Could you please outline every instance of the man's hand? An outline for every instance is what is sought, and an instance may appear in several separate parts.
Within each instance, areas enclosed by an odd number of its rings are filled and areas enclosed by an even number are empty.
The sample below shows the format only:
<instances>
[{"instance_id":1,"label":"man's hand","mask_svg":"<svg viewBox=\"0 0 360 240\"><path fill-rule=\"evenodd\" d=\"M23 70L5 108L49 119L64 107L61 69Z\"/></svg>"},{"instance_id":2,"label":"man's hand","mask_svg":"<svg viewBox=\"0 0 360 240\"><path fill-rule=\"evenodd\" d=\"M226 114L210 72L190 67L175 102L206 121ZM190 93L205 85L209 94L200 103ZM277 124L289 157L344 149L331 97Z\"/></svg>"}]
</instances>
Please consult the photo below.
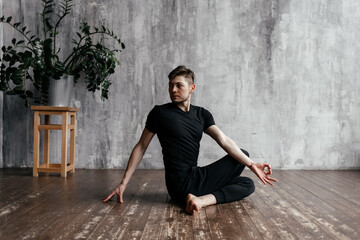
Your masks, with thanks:
<instances>
[{"instance_id":1,"label":"man's hand","mask_svg":"<svg viewBox=\"0 0 360 240\"><path fill-rule=\"evenodd\" d=\"M106 199L103 199L103 202L106 202L116 195L117 197L118 202L123 203L123 199L122 197L128 183L135 170L141 161L146 150L155 133L153 133L149 130L145 128L144 128L143 132L138 143L135 146L131 153L125 173L123 178L121 182L111 193Z\"/></svg>"},{"instance_id":2,"label":"man's hand","mask_svg":"<svg viewBox=\"0 0 360 240\"><path fill-rule=\"evenodd\" d=\"M269 184L272 186L274 186L272 182L270 181L277 182L279 181L275 179L270 177L270 176L272 173L271 167L269 164L263 163L254 163L250 168L259 178L266 186L267 182Z\"/></svg>"},{"instance_id":3,"label":"man's hand","mask_svg":"<svg viewBox=\"0 0 360 240\"><path fill-rule=\"evenodd\" d=\"M106 199L103 199L103 201L104 203L111 199L115 194L117 197L118 202L123 203L123 199L122 197L124 192L126 188L126 185L124 183L120 183L112 192Z\"/></svg>"}]
</instances>

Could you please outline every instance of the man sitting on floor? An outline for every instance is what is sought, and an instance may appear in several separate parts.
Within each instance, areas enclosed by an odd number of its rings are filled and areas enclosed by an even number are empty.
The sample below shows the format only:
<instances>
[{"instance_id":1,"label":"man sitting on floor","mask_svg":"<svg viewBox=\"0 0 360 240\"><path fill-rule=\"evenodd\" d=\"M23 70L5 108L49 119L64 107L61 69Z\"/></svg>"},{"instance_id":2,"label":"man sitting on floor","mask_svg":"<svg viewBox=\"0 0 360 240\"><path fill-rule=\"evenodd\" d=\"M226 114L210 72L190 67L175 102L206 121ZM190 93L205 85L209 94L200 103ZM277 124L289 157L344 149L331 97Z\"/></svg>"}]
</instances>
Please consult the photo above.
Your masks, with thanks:
<instances>
[{"instance_id":1,"label":"man sitting on floor","mask_svg":"<svg viewBox=\"0 0 360 240\"><path fill-rule=\"evenodd\" d=\"M240 200L254 192L255 188L253 181L249 178L240 176L245 166L249 167L263 183L273 185L271 181L278 182L270 176L272 172L269 164L253 162L246 151L241 149L215 125L212 113L201 107L191 105L191 96L195 89L193 72L184 66L178 66L169 75L169 91L171 103L153 107L147 118L146 125L139 141L132 151L125 173L121 182L103 202L107 201L115 195L123 203L123 194L133 174L143 157L146 150L154 135L157 134L162 148L163 158L165 169L165 177L168 193L174 202L185 203L187 212L193 214L206 206ZM228 154L219 160L207 166L197 167L200 144L203 132L213 138Z\"/></svg>"}]
</instances>

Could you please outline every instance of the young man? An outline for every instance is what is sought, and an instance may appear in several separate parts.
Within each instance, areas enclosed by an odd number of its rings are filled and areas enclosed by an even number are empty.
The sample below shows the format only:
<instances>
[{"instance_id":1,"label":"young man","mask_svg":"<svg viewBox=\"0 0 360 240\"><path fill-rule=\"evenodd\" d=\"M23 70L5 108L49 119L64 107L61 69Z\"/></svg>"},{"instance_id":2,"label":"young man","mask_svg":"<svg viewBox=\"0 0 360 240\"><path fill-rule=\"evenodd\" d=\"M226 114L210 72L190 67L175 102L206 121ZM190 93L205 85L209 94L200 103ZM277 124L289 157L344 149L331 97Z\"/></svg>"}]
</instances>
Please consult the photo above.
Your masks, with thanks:
<instances>
[{"instance_id":1,"label":"young man","mask_svg":"<svg viewBox=\"0 0 360 240\"><path fill-rule=\"evenodd\" d=\"M249 178L240 176L245 166L249 167L263 183L273 185L271 181L278 182L270 176L272 172L269 164L253 162L246 151L242 150L216 126L213 118L210 112L203 108L191 105L191 96L195 89L193 72L184 66L178 66L169 75L169 92L171 103L154 107L149 114L141 138L132 151L125 173L121 182L103 202L107 201L115 195L122 204L123 194L135 170L141 161L146 150L154 135L157 134L162 148L163 158L165 169L165 179L168 192L173 201L186 204L186 211L192 215L203 207L211 205L239 200L253 193L255 189L253 181ZM221 159L205 167L198 167L197 163L201 138L203 131L212 138L229 154Z\"/></svg>"}]
</instances>

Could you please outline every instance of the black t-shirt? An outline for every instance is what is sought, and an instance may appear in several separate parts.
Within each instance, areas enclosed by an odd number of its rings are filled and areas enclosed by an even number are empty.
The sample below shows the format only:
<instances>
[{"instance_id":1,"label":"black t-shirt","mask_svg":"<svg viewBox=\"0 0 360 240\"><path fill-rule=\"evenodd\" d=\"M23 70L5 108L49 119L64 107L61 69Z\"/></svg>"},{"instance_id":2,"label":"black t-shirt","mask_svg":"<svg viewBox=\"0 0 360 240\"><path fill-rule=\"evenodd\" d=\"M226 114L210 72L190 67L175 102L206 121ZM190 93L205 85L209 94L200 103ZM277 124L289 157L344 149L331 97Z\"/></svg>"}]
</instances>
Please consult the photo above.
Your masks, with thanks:
<instances>
[{"instance_id":1,"label":"black t-shirt","mask_svg":"<svg viewBox=\"0 0 360 240\"><path fill-rule=\"evenodd\" d=\"M175 103L168 103L163 105L154 107L150 112L147 119L145 128L158 135L159 140L162 147L163 159L167 176L180 181L185 180L187 173L191 168L197 166L201 138L204 131L209 127L215 124L213 117L209 111L201 107L190 105L190 112L184 112Z\"/></svg>"}]
</instances>

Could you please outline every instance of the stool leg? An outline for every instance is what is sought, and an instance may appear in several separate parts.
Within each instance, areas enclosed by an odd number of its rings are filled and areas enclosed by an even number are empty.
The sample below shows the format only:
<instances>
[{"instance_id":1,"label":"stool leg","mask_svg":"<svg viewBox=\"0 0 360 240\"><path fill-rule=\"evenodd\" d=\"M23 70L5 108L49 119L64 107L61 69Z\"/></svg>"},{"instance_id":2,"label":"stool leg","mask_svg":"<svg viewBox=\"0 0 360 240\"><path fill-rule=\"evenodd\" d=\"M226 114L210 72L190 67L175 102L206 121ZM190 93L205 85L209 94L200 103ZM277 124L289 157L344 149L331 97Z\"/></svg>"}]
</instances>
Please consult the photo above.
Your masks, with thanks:
<instances>
[{"instance_id":1,"label":"stool leg","mask_svg":"<svg viewBox=\"0 0 360 240\"><path fill-rule=\"evenodd\" d=\"M63 112L62 115L62 144L61 159L61 177L66 177L67 173L67 145L68 127L68 112Z\"/></svg>"},{"instance_id":2,"label":"stool leg","mask_svg":"<svg viewBox=\"0 0 360 240\"><path fill-rule=\"evenodd\" d=\"M44 132L44 164L47 169L49 166L49 161L50 143L50 130L46 129ZM45 115L45 125L49 125L50 123L50 119L49 121L50 116L49 115Z\"/></svg>"},{"instance_id":3,"label":"stool leg","mask_svg":"<svg viewBox=\"0 0 360 240\"><path fill-rule=\"evenodd\" d=\"M40 136L39 132L40 118L39 113L40 112L36 111L34 113L34 133L33 152L33 175L34 177L38 177L38 173L37 169L39 166L39 152Z\"/></svg>"},{"instance_id":4,"label":"stool leg","mask_svg":"<svg viewBox=\"0 0 360 240\"><path fill-rule=\"evenodd\" d=\"M71 125L75 126L74 127L74 129L71 129L70 132L70 166L72 166L71 173L75 173L75 139L76 119L76 115L74 112L71 116Z\"/></svg>"}]
</instances>

